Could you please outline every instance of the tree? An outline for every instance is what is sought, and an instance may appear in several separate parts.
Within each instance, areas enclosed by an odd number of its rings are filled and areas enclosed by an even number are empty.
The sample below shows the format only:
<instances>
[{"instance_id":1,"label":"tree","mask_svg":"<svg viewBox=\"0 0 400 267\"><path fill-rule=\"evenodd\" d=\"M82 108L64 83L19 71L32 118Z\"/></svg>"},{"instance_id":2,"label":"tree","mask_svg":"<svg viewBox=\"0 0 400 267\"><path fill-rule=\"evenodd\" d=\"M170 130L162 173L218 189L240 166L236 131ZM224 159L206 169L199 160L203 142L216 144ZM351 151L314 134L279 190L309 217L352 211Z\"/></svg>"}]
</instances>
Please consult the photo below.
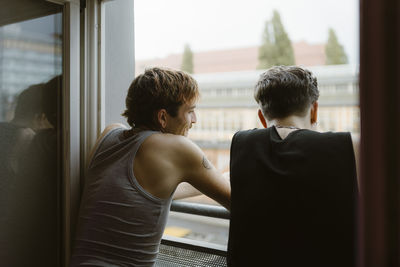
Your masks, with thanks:
<instances>
[{"instance_id":1,"label":"tree","mask_svg":"<svg viewBox=\"0 0 400 267\"><path fill-rule=\"evenodd\" d=\"M193 73L193 67L194 69L193 60L193 52L192 52L190 47L189 44L185 44L184 49L184 51L182 59L181 70L185 71L189 73Z\"/></svg>"},{"instance_id":2,"label":"tree","mask_svg":"<svg viewBox=\"0 0 400 267\"><path fill-rule=\"evenodd\" d=\"M343 47L339 42L335 32L332 28L329 28L329 34L327 43L325 47L326 61L326 65L344 64L348 63L348 59Z\"/></svg>"},{"instance_id":3,"label":"tree","mask_svg":"<svg viewBox=\"0 0 400 267\"><path fill-rule=\"evenodd\" d=\"M271 20L266 22L266 23L263 35L263 42L259 49L259 64L257 68L262 69L268 68L275 65L293 65L295 64L293 47L281 21L278 11L274 10L273 15Z\"/></svg>"}]
</instances>

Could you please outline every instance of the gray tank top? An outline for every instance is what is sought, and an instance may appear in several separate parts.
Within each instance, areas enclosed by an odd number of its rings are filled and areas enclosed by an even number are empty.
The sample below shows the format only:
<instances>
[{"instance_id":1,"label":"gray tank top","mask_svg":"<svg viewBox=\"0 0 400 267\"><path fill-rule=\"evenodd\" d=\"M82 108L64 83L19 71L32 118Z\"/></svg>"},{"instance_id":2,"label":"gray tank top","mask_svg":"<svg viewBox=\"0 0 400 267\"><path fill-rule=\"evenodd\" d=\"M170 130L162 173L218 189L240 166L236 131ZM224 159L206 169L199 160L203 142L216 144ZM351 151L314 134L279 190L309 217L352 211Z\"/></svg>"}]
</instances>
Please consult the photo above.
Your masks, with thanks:
<instances>
[{"instance_id":1,"label":"gray tank top","mask_svg":"<svg viewBox=\"0 0 400 267\"><path fill-rule=\"evenodd\" d=\"M74 242L74 248L70 266L153 266L155 262L169 211L172 198L164 199L157 198L144 190L137 181L133 172L133 164L136 153L145 139L156 132L152 131L143 131L131 137L124 139L123 134L124 129L118 128L109 132L102 140L91 162L87 172L83 197L81 204L76 238Z\"/></svg>"}]
</instances>

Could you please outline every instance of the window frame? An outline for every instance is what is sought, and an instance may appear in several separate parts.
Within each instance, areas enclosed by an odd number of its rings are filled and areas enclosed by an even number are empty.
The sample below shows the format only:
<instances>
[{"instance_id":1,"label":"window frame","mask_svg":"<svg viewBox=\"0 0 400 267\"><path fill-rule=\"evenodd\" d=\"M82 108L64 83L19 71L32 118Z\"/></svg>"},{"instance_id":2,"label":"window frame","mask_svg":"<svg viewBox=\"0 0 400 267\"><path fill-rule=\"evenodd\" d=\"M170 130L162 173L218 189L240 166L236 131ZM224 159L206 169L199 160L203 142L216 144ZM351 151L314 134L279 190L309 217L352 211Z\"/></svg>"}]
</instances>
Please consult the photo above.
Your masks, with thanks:
<instances>
[{"instance_id":1,"label":"window frame","mask_svg":"<svg viewBox=\"0 0 400 267\"><path fill-rule=\"evenodd\" d=\"M79 65L80 67L80 40L79 36L80 18L80 2L76 0L70 1L58 1L57 4L63 4L63 76L62 109L62 149L62 203L62 241L61 266L69 266L69 260L71 252L71 237L74 232L76 219L79 207L80 181L80 126L80 114L79 110L80 98L80 81L81 75Z\"/></svg>"}]
</instances>

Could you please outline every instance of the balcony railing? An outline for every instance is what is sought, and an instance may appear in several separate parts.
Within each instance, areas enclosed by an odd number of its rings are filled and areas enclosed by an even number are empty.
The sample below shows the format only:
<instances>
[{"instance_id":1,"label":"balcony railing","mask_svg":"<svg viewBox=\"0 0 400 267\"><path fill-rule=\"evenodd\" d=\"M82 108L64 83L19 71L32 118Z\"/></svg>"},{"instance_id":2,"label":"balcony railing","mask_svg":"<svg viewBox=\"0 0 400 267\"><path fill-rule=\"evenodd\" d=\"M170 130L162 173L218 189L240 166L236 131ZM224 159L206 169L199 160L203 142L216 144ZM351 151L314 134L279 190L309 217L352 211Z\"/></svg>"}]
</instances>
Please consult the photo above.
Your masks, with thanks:
<instances>
[{"instance_id":1,"label":"balcony railing","mask_svg":"<svg viewBox=\"0 0 400 267\"><path fill-rule=\"evenodd\" d=\"M208 267L226 266L226 259L227 253L226 246L214 244L202 241L193 240L168 236L164 236L161 243L157 260L156 266L160 267L175 266L173 267L182 266L189 267L194 266L199 267L203 266ZM223 219L229 219L230 215L228 211L224 208L219 206L201 204L178 201L174 201L171 206L171 211Z\"/></svg>"},{"instance_id":2,"label":"balcony railing","mask_svg":"<svg viewBox=\"0 0 400 267\"><path fill-rule=\"evenodd\" d=\"M180 201L173 201L171 205L171 211L186 213L191 214L204 216L225 219L229 219L230 217L229 211L225 209L226 208L220 206L210 205Z\"/></svg>"}]
</instances>

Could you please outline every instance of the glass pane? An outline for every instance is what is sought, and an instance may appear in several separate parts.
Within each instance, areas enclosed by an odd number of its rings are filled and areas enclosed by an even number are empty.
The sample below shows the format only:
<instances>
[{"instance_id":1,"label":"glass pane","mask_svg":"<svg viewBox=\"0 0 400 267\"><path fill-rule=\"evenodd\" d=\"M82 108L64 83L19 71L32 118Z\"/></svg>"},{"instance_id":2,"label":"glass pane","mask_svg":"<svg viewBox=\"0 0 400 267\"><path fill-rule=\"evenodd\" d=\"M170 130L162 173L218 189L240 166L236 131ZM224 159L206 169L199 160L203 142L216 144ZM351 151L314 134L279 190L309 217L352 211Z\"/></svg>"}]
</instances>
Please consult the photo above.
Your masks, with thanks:
<instances>
[{"instance_id":1,"label":"glass pane","mask_svg":"<svg viewBox=\"0 0 400 267\"><path fill-rule=\"evenodd\" d=\"M134 78L134 34L133 29L134 19L133 8L134 4L132 0L120 0L116 1L108 1L104 3L105 15L105 75L105 125L118 122L126 124L126 120L121 115L125 109L124 105L127 89Z\"/></svg>"},{"instance_id":2,"label":"glass pane","mask_svg":"<svg viewBox=\"0 0 400 267\"><path fill-rule=\"evenodd\" d=\"M0 26L0 148L1 152L0 157L0 257L2 266L59 266L60 230L60 147L59 142L61 134L60 129L60 101L62 81L62 14L59 6L59 13L17 23Z\"/></svg>"},{"instance_id":3,"label":"glass pane","mask_svg":"<svg viewBox=\"0 0 400 267\"><path fill-rule=\"evenodd\" d=\"M185 70L193 74L200 87L201 99L197 106L197 121L189 133L189 137L201 147L216 167L223 172L229 170L230 141L234 133L240 130L262 127L257 115L258 106L253 97L253 89L261 73L270 65L301 65L312 71L317 76L320 92L318 126L318 131L349 131L354 135L359 135L358 79L359 49L358 10L359 0L324 1L304 0L295 1L287 0L252 0L248 1L230 0L215 1L211 0L192 1L174 0L135 1L135 74L141 74L147 67L162 66ZM173 235L191 237L219 243L223 237L227 237L227 227L217 235L213 232L215 220L210 219L199 228L191 217L178 216L172 213L168 225L174 230ZM207 197L202 196L186 200L212 204L217 204Z\"/></svg>"}]
</instances>

